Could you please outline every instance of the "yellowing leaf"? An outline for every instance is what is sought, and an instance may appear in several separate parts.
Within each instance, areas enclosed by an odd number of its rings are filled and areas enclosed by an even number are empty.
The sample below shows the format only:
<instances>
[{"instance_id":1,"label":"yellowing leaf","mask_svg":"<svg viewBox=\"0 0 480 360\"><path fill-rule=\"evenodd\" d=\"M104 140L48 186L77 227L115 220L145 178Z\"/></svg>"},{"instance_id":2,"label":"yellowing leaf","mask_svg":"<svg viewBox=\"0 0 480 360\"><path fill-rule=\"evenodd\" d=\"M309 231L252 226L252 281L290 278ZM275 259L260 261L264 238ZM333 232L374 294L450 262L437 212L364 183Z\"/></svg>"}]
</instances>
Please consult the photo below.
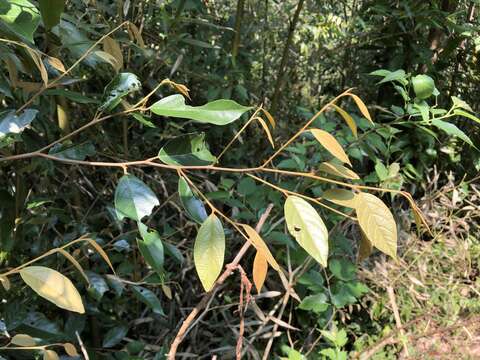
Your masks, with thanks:
<instances>
[{"instance_id":1,"label":"yellowing leaf","mask_svg":"<svg viewBox=\"0 0 480 360\"><path fill-rule=\"evenodd\" d=\"M314 208L307 202L301 198L296 196L289 196L286 201L284 206L284 210L288 231L307 252L311 256L324 267L327 267L328 251L328 232L322 220Z\"/></svg>"},{"instance_id":2,"label":"yellowing leaf","mask_svg":"<svg viewBox=\"0 0 480 360\"><path fill-rule=\"evenodd\" d=\"M263 113L264 113L267 118L267 119L270 123L273 129L274 127L275 129L276 123L273 117L267 110L262 108Z\"/></svg>"},{"instance_id":3,"label":"yellowing leaf","mask_svg":"<svg viewBox=\"0 0 480 360\"><path fill-rule=\"evenodd\" d=\"M373 195L368 193L361 193L357 195L357 204L356 211L359 224L367 239L371 242L373 246L391 257L396 258L397 246L397 229L395 221L390 211L384 203L380 199Z\"/></svg>"},{"instance_id":4,"label":"yellowing leaf","mask_svg":"<svg viewBox=\"0 0 480 360\"><path fill-rule=\"evenodd\" d=\"M123 61L124 63L123 57L122 50L120 46L117 41L112 38L108 36L104 38L103 43L103 50L107 53L111 55L114 59L115 60L113 65L116 71L118 71L123 68Z\"/></svg>"},{"instance_id":5,"label":"yellowing leaf","mask_svg":"<svg viewBox=\"0 0 480 360\"><path fill-rule=\"evenodd\" d=\"M357 137L357 126L355 122L351 116L344 110L338 106L334 104L332 104L332 107L334 107L336 111L340 114L351 130L354 136Z\"/></svg>"},{"instance_id":6,"label":"yellowing leaf","mask_svg":"<svg viewBox=\"0 0 480 360\"><path fill-rule=\"evenodd\" d=\"M256 255L254 259L253 268L253 280L259 294L261 290L265 281L268 270L268 263L266 259L263 255L262 253L257 251Z\"/></svg>"},{"instance_id":7,"label":"yellowing leaf","mask_svg":"<svg viewBox=\"0 0 480 360\"><path fill-rule=\"evenodd\" d=\"M55 351L51 350L44 350L43 359L44 360L59 360L59 356L58 355Z\"/></svg>"},{"instance_id":8,"label":"yellowing leaf","mask_svg":"<svg viewBox=\"0 0 480 360\"><path fill-rule=\"evenodd\" d=\"M348 163L351 167L351 163L347 155L343 149L334 136L323 130L317 129L310 129L310 131L314 136L319 143L332 154L336 158L344 163Z\"/></svg>"},{"instance_id":9,"label":"yellowing leaf","mask_svg":"<svg viewBox=\"0 0 480 360\"><path fill-rule=\"evenodd\" d=\"M87 283L89 284L89 282L88 278L83 269L76 259L66 251L64 249L60 248L56 249L56 250L69 260L81 274Z\"/></svg>"},{"instance_id":10,"label":"yellowing leaf","mask_svg":"<svg viewBox=\"0 0 480 360\"><path fill-rule=\"evenodd\" d=\"M269 141L273 148L275 147L273 139L269 129L267 125L263 119L259 117L255 117L255 119L259 121L265 132Z\"/></svg>"},{"instance_id":11,"label":"yellowing leaf","mask_svg":"<svg viewBox=\"0 0 480 360\"><path fill-rule=\"evenodd\" d=\"M10 287L10 283L9 279L5 276L0 276L0 281L2 284L2 285L6 291L9 291Z\"/></svg>"},{"instance_id":12,"label":"yellowing leaf","mask_svg":"<svg viewBox=\"0 0 480 360\"><path fill-rule=\"evenodd\" d=\"M50 56L46 56L48 57L46 58L49 64L54 68L62 73L65 73L66 71L66 70L62 62L58 58Z\"/></svg>"},{"instance_id":13,"label":"yellowing leaf","mask_svg":"<svg viewBox=\"0 0 480 360\"><path fill-rule=\"evenodd\" d=\"M11 340L11 344L14 345L18 346L27 347L36 346L36 343L34 339L30 335L24 334L16 334Z\"/></svg>"},{"instance_id":14,"label":"yellowing leaf","mask_svg":"<svg viewBox=\"0 0 480 360\"><path fill-rule=\"evenodd\" d=\"M42 81L44 82L44 86L48 84L48 74L46 69L40 56L35 50L31 49L28 47L24 48L26 49L39 71L41 75Z\"/></svg>"},{"instance_id":15,"label":"yellowing leaf","mask_svg":"<svg viewBox=\"0 0 480 360\"><path fill-rule=\"evenodd\" d=\"M164 284L162 284L161 287L163 292L167 298L171 300L173 298L172 293L172 291L170 287Z\"/></svg>"},{"instance_id":16,"label":"yellowing leaf","mask_svg":"<svg viewBox=\"0 0 480 360\"><path fill-rule=\"evenodd\" d=\"M79 356L79 355L74 345L70 343L64 343L63 346L66 353L70 356Z\"/></svg>"},{"instance_id":17,"label":"yellowing leaf","mask_svg":"<svg viewBox=\"0 0 480 360\"><path fill-rule=\"evenodd\" d=\"M261 253L261 254L272 267L275 271L280 271L280 267L271 253L268 247L264 241L256 231L251 226L244 224L242 226L246 232L248 236L250 241L257 251Z\"/></svg>"},{"instance_id":18,"label":"yellowing leaf","mask_svg":"<svg viewBox=\"0 0 480 360\"><path fill-rule=\"evenodd\" d=\"M336 176L348 179L359 179L359 176L353 171L342 165L333 163L334 162L324 162L319 165L318 169L323 172Z\"/></svg>"},{"instance_id":19,"label":"yellowing leaf","mask_svg":"<svg viewBox=\"0 0 480 360\"><path fill-rule=\"evenodd\" d=\"M357 257L359 262L360 262L367 258L372 252L373 248L372 244L366 236L362 230L361 233L361 238L358 251L358 255Z\"/></svg>"},{"instance_id":20,"label":"yellowing leaf","mask_svg":"<svg viewBox=\"0 0 480 360\"><path fill-rule=\"evenodd\" d=\"M353 191L342 189L328 189L323 193L322 198L332 202L339 205L352 208L356 208L356 195Z\"/></svg>"},{"instance_id":21,"label":"yellowing leaf","mask_svg":"<svg viewBox=\"0 0 480 360\"><path fill-rule=\"evenodd\" d=\"M128 31L131 38L131 39L136 41L138 45L142 48L145 48L145 44L140 32L137 26L134 24L130 22L128 24Z\"/></svg>"},{"instance_id":22,"label":"yellowing leaf","mask_svg":"<svg viewBox=\"0 0 480 360\"><path fill-rule=\"evenodd\" d=\"M374 124L369 112L368 109L364 103L357 95L349 93L348 95L352 97L363 116L373 125Z\"/></svg>"},{"instance_id":23,"label":"yellowing leaf","mask_svg":"<svg viewBox=\"0 0 480 360\"><path fill-rule=\"evenodd\" d=\"M94 240L92 239L85 239L97 252L105 261L109 266L113 273L115 274L115 271L111 262L108 256L101 246Z\"/></svg>"},{"instance_id":24,"label":"yellowing leaf","mask_svg":"<svg viewBox=\"0 0 480 360\"><path fill-rule=\"evenodd\" d=\"M59 307L71 311L72 311L84 314L85 310L80 295L70 280L60 273L52 269L41 266L29 266L20 270L20 275L25 283L35 291L40 296L52 302Z\"/></svg>"},{"instance_id":25,"label":"yellowing leaf","mask_svg":"<svg viewBox=\"0 0 480 360\"><path fill-rule=\"evenodd\" d=\"M205 291L211 290L222 269L224 260L225 250L225 237L223 227L218 217L212 214L201 225L196 238L194 248L194 261L196 270Z\"/></svg>"}]
</instances>

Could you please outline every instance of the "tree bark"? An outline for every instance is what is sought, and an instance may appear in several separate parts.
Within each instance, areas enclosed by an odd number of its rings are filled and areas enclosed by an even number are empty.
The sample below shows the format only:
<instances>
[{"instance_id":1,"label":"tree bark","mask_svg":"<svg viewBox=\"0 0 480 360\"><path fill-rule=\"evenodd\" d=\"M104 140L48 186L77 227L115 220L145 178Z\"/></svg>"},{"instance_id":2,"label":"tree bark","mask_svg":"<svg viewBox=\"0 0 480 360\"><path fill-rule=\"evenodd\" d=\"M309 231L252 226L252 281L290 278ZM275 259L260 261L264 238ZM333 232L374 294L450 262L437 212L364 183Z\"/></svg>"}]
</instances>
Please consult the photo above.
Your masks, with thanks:
<instances>
[{"instance_id":1,"label":"tree bark","mask_svg":"<svg viewBox=\"0 0 480 360\"><path fill-rule=\"evenodd\" d=\"M242 21L243 17L245 0L238 0L235 20L234 31L234 37L232 45L232 60L235 64L235 60L238 54L238 51L240 43L240 38Z\"/></svg>"}]
</instances>

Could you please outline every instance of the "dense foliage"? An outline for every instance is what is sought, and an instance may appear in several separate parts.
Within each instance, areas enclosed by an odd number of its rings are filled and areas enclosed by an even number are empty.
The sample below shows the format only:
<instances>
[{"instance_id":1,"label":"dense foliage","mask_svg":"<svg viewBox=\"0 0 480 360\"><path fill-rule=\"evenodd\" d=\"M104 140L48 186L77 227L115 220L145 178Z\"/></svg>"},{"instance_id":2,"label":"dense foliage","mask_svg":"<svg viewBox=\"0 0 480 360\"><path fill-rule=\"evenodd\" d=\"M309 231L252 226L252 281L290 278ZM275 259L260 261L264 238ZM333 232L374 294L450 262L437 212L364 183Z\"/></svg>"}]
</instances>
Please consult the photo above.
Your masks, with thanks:
<instances>
[{"instance_id":1,"label":"dense foliage","mask_svg":"<svg viewBox=\"0 0 480 360\"><path fill-rule=\"evenodd\" d=\"M430 192L425 179L433 167L471 179L480 171L477 58L479 43L476 1L438 0L428 2L379 0L351 1L160 1L0 0L0 283L0 358L162 359L179 357L341 359L364 352L391 329L383 301L370 295L383 289L358 276L360 268L372 270L374 264L398 264L411 256L401 237L416 233L423 241L438 237L415 201ZM401 341L380 356L395 359L396 350L408 347ZM459 199L476 189L466 181ZM458 306L473 309L476 305L467 301Z\"/></svg>"}]
</instances>

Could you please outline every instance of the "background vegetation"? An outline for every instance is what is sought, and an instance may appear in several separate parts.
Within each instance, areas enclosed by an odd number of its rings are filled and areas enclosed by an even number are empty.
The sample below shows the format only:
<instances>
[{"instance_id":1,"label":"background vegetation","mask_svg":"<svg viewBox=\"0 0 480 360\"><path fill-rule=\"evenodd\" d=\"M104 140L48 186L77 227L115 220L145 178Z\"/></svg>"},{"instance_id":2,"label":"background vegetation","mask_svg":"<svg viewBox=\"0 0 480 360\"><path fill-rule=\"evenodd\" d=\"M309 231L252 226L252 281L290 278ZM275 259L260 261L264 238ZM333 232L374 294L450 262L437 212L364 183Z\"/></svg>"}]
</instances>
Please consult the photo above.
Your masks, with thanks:
<instances>
[{"instance_id":1,"label":"background vegetation","mask_svg":"<svg viewBox=\"0 0 480 360\"><path fill-rule=\"evenodd\" d=\"M178 349L177 358L234 358L239 354L250 359L442 358L475 358L479 357L479 294L480 142L478 53L480 49L478 1L441 0L249 1L210 1L0 0L0 280L4 286L0 291L0 356L6 359L61 358L117 359L165 359L185 317L201 302L202 306ZM326 268L313 261L286 229L283 194L262 181L314 198L322 198L333 185L284 175L286 171L312 173L351 184L380 187L390 191L375 193L389 206L397 223L398 248L396 261L379 252L358 258L362 234L348 206L328 205L347 213L349 217L315 206L329 230L329 259ZM247 250L238 268L207 297L194 267L194 242L209 202L235 222L255 226L263 216L264 225L257 229L284 271L283 279L271 268L261 291L249 290L255 251ZM203 133L211 153L221 157L220 167L254 168L270 157L327 103L349 88L367 104L374 126L351 96L346 96L320 114L312 125L335 136L355 169L324 164L333 158L308 132L300 135L271 164L279 172L266 174L207 171L174 171L149 164L105 166L157 157L159 150L178 135ZM53 269L70 278L83 299L84 314L63 310L33 292L25 274L10 276L9 272L53 249L60 248L77 239L81 240L34 263ZM269 111L243 129L253 111L240 107L230 124L199 123L193 118L147 107L174 94L182 94L193 107L222 98ZM119 191L126 172L140 182L141 194L152 194L147 211L131 214ZM246 241L223 218L226 241L225 265L232 262ZM412 194L424 216L425 225L410 210L411 205L394 191L405 190ZM163 163L174 161L175 149L164 153ZM344 120L350 116L358 128L358 137ZM150 232L137 223L143 215ZM237 140L223 152L233 137Z\"/></svg>"}]
</instances>

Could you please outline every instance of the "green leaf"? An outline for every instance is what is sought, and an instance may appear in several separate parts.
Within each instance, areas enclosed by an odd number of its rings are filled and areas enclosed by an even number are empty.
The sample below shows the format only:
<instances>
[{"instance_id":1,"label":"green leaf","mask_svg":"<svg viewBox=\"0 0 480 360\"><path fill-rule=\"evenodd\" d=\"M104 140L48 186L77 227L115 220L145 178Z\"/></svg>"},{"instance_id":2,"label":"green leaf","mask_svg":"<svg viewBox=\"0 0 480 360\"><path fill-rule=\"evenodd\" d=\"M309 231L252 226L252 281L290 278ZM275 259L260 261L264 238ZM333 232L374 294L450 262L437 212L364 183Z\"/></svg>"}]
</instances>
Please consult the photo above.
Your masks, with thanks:
<instances>
[{"instance_id":1,"label":"green leaf","mask_svg":"<svg viewBox=\"0 0 480 360\"><path fill-rule=\"evenodd\" d=\"M435 85L434 80L430 77L426 75L422 74L421 74L412 78L411 80L415 94L418 99L426 99L430 97L433 93L435 89Z\"/></svg>"},{"instance_id":2,"label":"green leaf","mask_svg":"<svg viewBox=\"0 0 480 360\"><path fill-rule=\"evenodd\" d=\"M119 219L121 220L126 217L136 221L140 221L144 217L151 214L153 208L159 205L159 200L150 188L142 181L133 175L127 174L121 178L117 186L115 194L115 208Z\"/></svg>"},{"instance_id":3,"label":"green leaf","mask_svg":"<svg viewBox=\"0 0 480 360\"><path fill-rule=\"evenodd\" d=\"M397 70L393 72L391 72L384 77L379 83L379 84L387 82L390 82L397 81L404 85L408 84L407 83L405 70Z\"/></svg>"},{"instance_id":4,"label":"green leaf","mask_svg":"<svg viewBox=\"0 0 480 360\"><path fill-rule=\"evenodd\" d=\"M152 105L151 111L157 115L190 119L202 123L208 123L218 125L226 125L240 118L244 113L253 108L243 106L232 100L216 100L201 106L194 107L185 104L185 99L181 94L176 94L164 98Z\"/></svg>"},{"instance_id":5,"label":"green leaf","mask_svg":"<svg viewBox=\"0 0 480 360\"><path fill-rule=\"evenodd\" d=\"M95 300L100 301L105 293L109 290L109 287L106 281L103 276L99 274L92 271L88 271L84 272L86 273L90 285L88 289L88 292Z\"/></svg>"},{"instance_id":6,"label":"green leaf","mask_svg":"<svg viewBox=\"0 0 480 360\"><path fill-rule=\"evenodd\" d=\"M455 125L451 123L436 119L434 119L431 124L442 130L449 135L455 136L460 138L461 139L465 142L474 147L476 147L473 143L471 139L461 130Z\"/></svg>"},{"instance_id":7,"label":"green leaf","mask_svg":"<svg viewBox=\"0 0 480 360\"><path fill-rule=\"evenodd\" d=\"M117 345L123 340L127 333L129 329L128 326L124 325L116 325L116 326L110 329L105 335L103 339L102 346L104 348L111 348Z\"/></svg>"},{"instance_id":8,"label":"green leaf","mask_svg":"<svg viewBox=\"0 0 480 360\"><path fill-rule=\"evenodd\" d=\"M178 186L178 191L181 203L184 208L189 216L195 221L200 224L204 222L207 217L207 213L203 204L194 194L190 188L187 182L183 177L179 177Z\"/></svg>"},{"instance_id":9,"label":"green leaf","mask_svg":"<svg viewBox=\"0 0 480 360\"><path fill-rule=\"evenodd\" d=\"M134 294L137 298L138 299L144 303L150 308L152 309L155 314L161 315L165 315L160 302L157 296L150 290L143 287L137 286L133 286L132 289Z\"/></svg>"},{"instance_id":10,"label":"green leaf","mask_svg":"<svg viewBox=\"0 0 480 360\"><path fill-rule=\"evenodd\" d=\"M137 91L141 89L141 84L137 76L131 73L118 73L113 79L105 88L104 92L103 103L98 110L105 111L110 111L116 107L120 102L122 98L131 93Z\"/></svg>"},{"instance_id":11,"label":"green leaf","mask_svg":"<svg viewBox=\"0 0 480 360\"><path fill-rule=\"evenodd\" d=\"M83 144L75 145L68 147L63 146L65 145L57 144L50 149L49 154L61 159L85 160L87 156L92 156L96 153L94 145L89 141Z\"/></svg>"},{"instance_id":12,"label":"green leaf","mask_svg":"<svg viewBox=\"0 0 480 360\"><path fill-rule=\"evenodd\" d=\"M354 280L356 276L356 268L354 264L350 261L343 259L332 259L329 264L329 268L333 275L337 278L341 280L346 281Z\"/></svg>"},{"instance_id":13,"label":"green leaf","mask_svg":"<svg viewBox=\"0 0 480 360\"><path fill-rule=\"evenodd\" d=\"M38 110L32 109L27 109L17 116L14 110L7 111L0 113L0 139L10 134L17 134L23 131L35 118L38 113Z\"/></svg>"},{"instance_id":14,"label":"green leaf","mask_svg":"<svg viewBox=\"0 0 480 360\"><path fill-rule=\"evenodd\" d=\"M396 258L397 246L397 228L393 216L388 208L380 199L373 195L368 193L357 193L356 211L359 224L365 235L373 246L393 258Z\"/></svg>"},{"instance_id":15,"label":"green leaf","mask_svg":"<svg viewBox=\"0 0 480 360\"><path fill-rule=\"evenodd\" d=\"M323 293L319 293L314 295L308 296L304 298L298 307L303 310L316 312L319 313L326 311L328 309L329 305L327 296Z\"/></svg>"},{"instance_id":16,"label":"green leaf","mask_svg":"<svg viewBox=\"0 0 480 360\"><path fill-rule=\"evenodd\" d=\"M148 231L148 228L144 224L139 222L138 225L139 231L142 239L137 239L138 247L147 264L151 266L158 274L163 274L164 252L163 244L160 237L157 231Z\"/></svg>"},{"instance_id":17,"label":"green leaf","mask_svg":"<svg viewBox=\"0 0 480 360\"><path fill-rule=\"evenodd\" d=\"M10 35L16 36L23 40L26 40L30 43L34 43L33 36L40 22L40 14L37 8L33 4L26 0L0 0L0 33L4 30Z\"/></svg>"},{"instance_id":18,"label":"green leaf","mask_svg":"<svg viewBox=\"0 0 480 360\"><path fill-rule=\"evenodd\" d=\"M170 165L183 165L187 166L204 165L212 165L217 159L211 154L205 141L205 136L204 132L199 134L189 134L180 136L173 139L160 149L159 154L159 159L163 162Z\"/></svg>"},{"instance_id":19,"label":"green leaf","mask_svg":"<svg viewBox=\"0 0 480 360\"><path fill-rule=\"evenodd\" d=\"M289 196L286 201L284 207L285 218L287 225L288 231L307 252L311 256L324 267L327 267L328 251L328 232L322 220L314 208L307 202L301 198L296 196Z\"/></svg>"},{"instance_id":20,"label":"green leaf","mask_svg":"<svg viewBox=\"0 0 480 360\"><path fill-rule=\"evenodd\" d=\"M466 110L470 112L473 112L473 110L468 103L458 97L452 96L451 98L453 103L453 107L456 108L460 108Z\"/></svg>"},{"instance_id":21,"label":"green leaf","mask_svg":"<svg viewBox=\"0 0 480 360\"><path fill-rule=\"evenodd\" d=\"M47 30L52 28L60 22L60 18L65 6L65 0L39 0L39 4L41 16L42 16L43 22Z\"/></svg>"},{"instance_id":22,"label":"green leaf","mask_svg":"<svg viewBox=\"0 0 480 360\"><path fill-rule=\"evenodd\" d=\"M419 111L421 115L423 121L428 121L429 119L429 112L430 108L426 101L418 101L420 102L415 102L413 105L413 107Z\"/></svg>"},{"instance_id":23,"label":"green leaf","mask_svg":"<svg viewBox=\"0 0 480 360\"><path fill-rule=\"evenodd\" d=\"M100 102L98 100L82 95L81 93L65 89L57 88L59 89L50 89L43 92L43 95L56 96L63 96L67 98L72 101L83 104L88 104L92 103L97 104Z\"/></svg>"},{"instance_id":24,"label":"green leaf","mask_svg":"<svg viewBox=\"0 0 480 360\"><path fill-rule=\"evenodd\" d=\"M196 238L194 248L194 259L195 267L201 282L205 290L208 291L212 288L223 267L225 251L225 237L223 227L218 217L212 214L201 225Z\"/></svg>"},{"instance_id":25,"label":"green leaf","mask_svg":"<svg viewBox=\"0 0 480 360\"><path fill-rule=\"evenodd\" d=\"M83 314L85 311L81 297L77 290L70 280L60 273L52 269L41 266L28 266L20 270L20 276L27 285L39 295L53 303L59 307L67 310L77 312Z\"/></svg>"},{"instance_id":26,"label":"green leaf","mask_svg":"<svg viewBox=\"0 0 480 360\"><path fill-rule=\"evenodd\" d=\"M469 113L460 109L456 109L452 112L456 115L465 117L474 121L480 124L480 119L472 114Z\"/></svg>"},{"instance_id":27,"label":"green leaf","mask_svg":"<svg viewBox=\"0 0 480 360\"><path fill-rule=\"evenodd\" d=\"M139 113L131 113L131 116L136 120L146 126L152 128L156 128L155 124L152 123L150 119Z\"/></svg>"}]
</instances>

